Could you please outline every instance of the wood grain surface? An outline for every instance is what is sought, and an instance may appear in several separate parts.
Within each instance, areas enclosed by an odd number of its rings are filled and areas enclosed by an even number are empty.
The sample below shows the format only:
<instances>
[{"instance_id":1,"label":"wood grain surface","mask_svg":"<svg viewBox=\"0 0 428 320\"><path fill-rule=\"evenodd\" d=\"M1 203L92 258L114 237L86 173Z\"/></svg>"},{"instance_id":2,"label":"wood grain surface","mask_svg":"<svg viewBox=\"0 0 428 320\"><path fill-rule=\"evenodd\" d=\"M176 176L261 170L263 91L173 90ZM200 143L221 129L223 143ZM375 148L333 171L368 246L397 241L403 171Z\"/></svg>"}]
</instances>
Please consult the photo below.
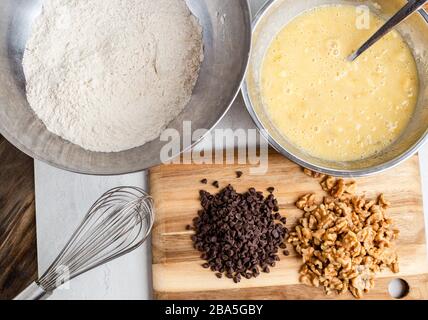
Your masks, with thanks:
<instances>
[{"instance_id":1,"label":"wood grain surface","mask_svg":"<svg viewBox=\"0 0 428 320\"><path fill-rule=\"evenodd\" d=\"M24 289L27 285L37 277L36 223L35 220L35 205L33 160L19 151L10 144L0 135L0 299L11 299Z\"/></svg>"},{"instance_id":2,"label":"wood grain surface","mask_svg":"<svg viewBox=\"0 0 428 320\"><path fill-rule=\"evenodd\" d=\"M214 187L202 185L199 180L206 178L210 181L218 180L223 187L230 183L241 193L251 187L264 191L271 186L276 188L275 194L280 204L280 212L288 218L288 227L293 226L302 213L293 205L300 195L315 191L319 200L324 194L317 180L306 176L298 166L273 151L270 155L268 174L261 176L250 176L248 166L200 165L172 165L156 167L150 171L150 184L152 194L155 200L156 220L153 232L153 274L154 296L159 299L352 299L351 294L325 296L323 290L302 285L298 280L298 272L301 265L301 260L292 249L290 257L281 256L281 260L270 274L263 274L256 279L244 280L237 285L228 279L217 279L212 272L201 267L200 254L194 250L190 238L193 231L186 231L185 226L190 224L200 208L199 198L199 189L205 189L211 192L217 191ZM372 198L383 192L387 199L392 202L392 207L388 211L389 216L393 218L401 233L397 246L400 259L400 273L396 275L387 270L378 275L375 289L365 296L366 299L391 299L387 288L392 279L401 278L408 282L411 290L405 299L415 299L428 298L428 262L427 257L419 164L418 157L416 156L399 166L385 173L370 177L356 179L358 183L358 193ZM235 170L242 170L245 175L240 179L236 179Z\"/></svg>"}]
</instances>

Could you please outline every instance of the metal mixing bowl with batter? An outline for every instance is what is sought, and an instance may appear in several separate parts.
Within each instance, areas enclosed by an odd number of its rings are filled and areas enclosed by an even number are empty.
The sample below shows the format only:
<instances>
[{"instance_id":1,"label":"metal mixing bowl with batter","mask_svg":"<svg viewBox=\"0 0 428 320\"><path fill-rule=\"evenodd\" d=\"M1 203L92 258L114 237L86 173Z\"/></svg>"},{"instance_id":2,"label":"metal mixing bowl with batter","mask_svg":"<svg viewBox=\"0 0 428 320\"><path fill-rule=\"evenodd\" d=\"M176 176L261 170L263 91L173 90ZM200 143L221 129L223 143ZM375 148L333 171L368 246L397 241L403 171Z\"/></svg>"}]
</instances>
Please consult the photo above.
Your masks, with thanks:
<instances>
[{"instance_id":1,"label":"metal mixing bowl with batter","mask_svg":"<svg viewBox=\"0 0 428 320\"><path fill-rule=\"evenodd\" d=\"M91 152L64 140L48 131L32 110L27 102L25 88L25 79L22 67L22 59L26 42L30 34L32 22L40 13L43 0L2 0L0 4L0 133L22 151L35 158L63 169L88 174L120 174L138 171L160 164L160 152L165 143L158 139L138 148L116 153L101 153ZM226 1L222 0L187 0L188 6L203 26L204 48L205 58L201 68L200 75L190 102L183 112L168 126L182 133L183 121L191 121L194 129L204 128L210 129L223 117L238 93L247 67L251 44L251 15L247 0Z\"/></svg>"},{"instance_id":2,"label":"metal mixing bowl with batter","mask_svg":"<svg viewBox=\"0 0 428 320\"><path fill-rule=\"evenodd\" d=\"M322 5L335 4L368 5L374 12L387 20L405 4L404 0L359 1L351 0L312 0L308 1L274 0L267 3L258 14L253 24L253 48L248 73L242 89L246 106L256 124L275 149L293 161L309 169L335 176L362 176L377 173L393 167L415 154L428 138L428 14L423 10L413 15L399 26L398 30L408 43L417 62L420 84L420 92L416 109L408 126L399 138L390 146L378 154L361 160L340 162L323 160L310 155L296 147L277 130L271 121L262 102L260 90L260 70L267 50L274 37L282 28L296 16L309 9Z\"/></svg>"}]
</instances>

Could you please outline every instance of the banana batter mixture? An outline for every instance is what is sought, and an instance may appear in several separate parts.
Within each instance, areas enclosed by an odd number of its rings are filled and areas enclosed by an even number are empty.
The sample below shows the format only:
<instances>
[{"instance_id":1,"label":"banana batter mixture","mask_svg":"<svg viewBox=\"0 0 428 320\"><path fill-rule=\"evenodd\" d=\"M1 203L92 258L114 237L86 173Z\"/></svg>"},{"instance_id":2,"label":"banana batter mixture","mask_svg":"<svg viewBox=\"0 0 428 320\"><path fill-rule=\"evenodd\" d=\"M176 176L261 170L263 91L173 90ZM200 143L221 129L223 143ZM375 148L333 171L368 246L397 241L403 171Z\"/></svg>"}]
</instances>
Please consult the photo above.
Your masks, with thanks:
<instances>
[{"instance_id":1,"label":"banana batter mixture","mask_svg":"<svg viewBox=\"0 0 428 320\"><path fill-rule=\"evenodd\" d=\"M416 63L410 49L398 32L393 31L354 62L348 62L346 58L376 31L385 21L370 13L369 29L357 27L357 12L354 6L334 5L316 8L297 17L276 36L266 54L262 69L261 81L263 102L274 124L284 136L296 145L310 154L323 159L337 161L348 161L367 157L381 151L397 139L409 122L417 102L419 86Z\"/></svg>"}]
</instances>

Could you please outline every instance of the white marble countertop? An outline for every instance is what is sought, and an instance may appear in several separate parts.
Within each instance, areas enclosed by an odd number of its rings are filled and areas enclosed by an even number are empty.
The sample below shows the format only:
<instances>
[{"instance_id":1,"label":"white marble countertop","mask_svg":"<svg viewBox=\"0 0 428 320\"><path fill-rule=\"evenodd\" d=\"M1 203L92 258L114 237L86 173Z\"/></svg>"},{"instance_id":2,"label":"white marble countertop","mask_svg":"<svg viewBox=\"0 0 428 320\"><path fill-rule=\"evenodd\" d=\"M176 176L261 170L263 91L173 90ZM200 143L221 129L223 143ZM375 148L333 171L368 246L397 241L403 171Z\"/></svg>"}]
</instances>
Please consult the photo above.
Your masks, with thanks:
<instances>
[{"instance_id":1,"label":"white marble countertop","mask_svg":"<svg viewBox=\"0 0 428 320\"><path fill-rule=\"evenodd\" d=\"M88 209L99 196L111 188L122 185L132 185L147 188L146 172L128 175L107 177L86 176L59 170L36 160L35 165L36 199L37 231L39 274L43 273L57 255L82 219ZM72 281L68 287L56 291L50 299L150 299L152 290L151 279L151 263L150 244L148 241L143 247L124 257L89 272ZM242 129L255 128L243 104L242 98L239 97L218 127L223 128ZM423 180L425 211L428 220L428 144L420 152L421 165ZM254 14L265 0L250 0Z\"/></svg>"}]
</instances>

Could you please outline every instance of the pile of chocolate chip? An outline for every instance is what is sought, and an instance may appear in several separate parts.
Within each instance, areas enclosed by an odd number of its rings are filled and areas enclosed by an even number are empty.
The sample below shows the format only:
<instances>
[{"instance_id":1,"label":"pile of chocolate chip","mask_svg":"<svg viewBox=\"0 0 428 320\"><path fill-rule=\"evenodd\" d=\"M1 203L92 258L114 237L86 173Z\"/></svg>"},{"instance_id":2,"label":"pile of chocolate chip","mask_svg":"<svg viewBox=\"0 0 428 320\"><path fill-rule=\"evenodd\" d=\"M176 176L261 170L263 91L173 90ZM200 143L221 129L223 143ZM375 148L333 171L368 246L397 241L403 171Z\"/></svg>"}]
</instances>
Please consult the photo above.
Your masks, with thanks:
<instances>
[{"instance_id":1,"label":"pile of chocolate chip","mask_svg":"<svg viewBox=\"0 0 428 320\"><path fill-rule=\"evenodd\" d=\"M261 272L270 273L270 267L275 267L276 262L280 260L278 253L280 248L286 249L284 241L289 231L285 226L287 220L279 214L278 203L273 194L274 188L267 189L270 193L267 197L253 188L243 194L237 193L230 184L217 194L213 195L206 191L200 191L200 197L202 208L198 213L199 217L195 218L193 227L188 225L188 229L192 229L196 232L192 237L194 247L202 253L201 258L207 261L203 266L215 272L218 278L225 276L231 279L236 283L240 282L243 277L248 279L259 276Z\"/></svg>"}]
</instances>

